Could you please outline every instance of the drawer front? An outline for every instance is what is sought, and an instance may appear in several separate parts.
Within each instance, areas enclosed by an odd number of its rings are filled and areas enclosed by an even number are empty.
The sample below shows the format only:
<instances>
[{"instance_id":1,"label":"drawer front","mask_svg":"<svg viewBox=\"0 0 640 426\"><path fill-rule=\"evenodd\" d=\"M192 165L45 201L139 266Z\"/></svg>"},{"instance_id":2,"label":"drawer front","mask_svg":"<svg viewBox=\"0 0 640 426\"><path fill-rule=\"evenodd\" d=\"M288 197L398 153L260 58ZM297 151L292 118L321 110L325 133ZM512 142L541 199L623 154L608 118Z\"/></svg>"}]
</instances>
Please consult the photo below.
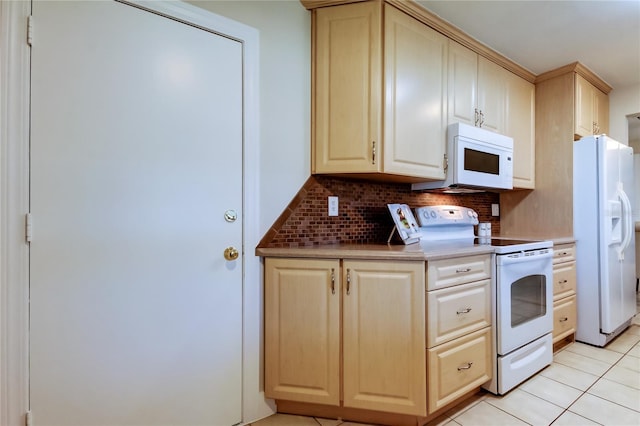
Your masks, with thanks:
<instances>
[{"instance_id":1,"label":"drawer front","mask_svg":"<svg viewBox=\"0 0 640 426\"><path fill-rule=\"evenodd\" d=\"M430 348L491 325L491 317L490 280L486 279L478 282L427 292L428 307L427 312L427 347Z\"/></svg>"},{"instance_id":2,"label":"drawer front","mask_svg":"<svg viewBox=\"0 0 640 426\"><path fill-rule=\"evenodd\" d=\"M428 412L432 413L468 392L490 380L493 374L491 356L491 326L484 329L428 350Z\"/></svg>"},{"instance_id":3,"label":"drawer front","mask_svg":"<svg viewBox=\"0 0 640 426\"><path fill-rule=\"evenodd\" d=\"M555 264L564 262L575 261L575 244L564 244L562 245L554 246L553 264Z\"/></svg>"},{"instance_id":4,"label":"drawer front","mask_svg":"<svg viewBox=\"0 0 640 426\"><path fill-rule=\"evenodd\" d=\"M554 343L561 340L567 336L575 332L576 322L576 296L571 296L554 302L554 316L553 339Z\"/></svg>"},{"instance_id":5,"label":"drawer front","mask_svg":"<svg viewBox=\"0 0 640 426\"><path fill-rule=\"evenodd\" d=\"M491 254L480 255L432 261L428 262L427 267L427 284L428 290L434 290L491 278Z\"/></svg>"},{"instance_id":6,"label":"drawer front","mask_svg":"<svg viewBox=\"0 0 640 426\"><path fill-rule=\"evenodd\" d=\"M554 300L558 300L571 295L575 294L576 288L576 268L575 261L554 265L553 269L554 291Z\"/></svg>"}]
</instances>

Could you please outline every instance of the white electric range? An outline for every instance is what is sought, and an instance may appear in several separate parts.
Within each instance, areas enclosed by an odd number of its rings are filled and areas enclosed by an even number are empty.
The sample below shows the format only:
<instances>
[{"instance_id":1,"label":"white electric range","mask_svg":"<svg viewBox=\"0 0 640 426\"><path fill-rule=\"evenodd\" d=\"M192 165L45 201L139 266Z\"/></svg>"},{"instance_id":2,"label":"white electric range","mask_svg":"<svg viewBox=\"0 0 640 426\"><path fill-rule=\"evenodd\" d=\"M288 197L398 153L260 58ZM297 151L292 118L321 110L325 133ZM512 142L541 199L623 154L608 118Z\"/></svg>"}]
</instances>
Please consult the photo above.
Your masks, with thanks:
<instances>
[{"instance_id":1,"label":"white electric range","mask_svg":"<svg viewBox=\"0 0 640 426\"><path fill-rule=\"evenodd\" d=\"M494 238L487 236L477 237L474 233L474 226L478 225L478 215L473 209L459 206L441 205L416 208L416 217L420 227L420 244L431 249L439 244L453 245L463 247L474 245L490 245L494 250L492 265L492 309L494 368L493 379L483 386L494 394L504 394L551 363L553 352L552 337L553 321L552 242Z\"/></svg>"}]
</instances>

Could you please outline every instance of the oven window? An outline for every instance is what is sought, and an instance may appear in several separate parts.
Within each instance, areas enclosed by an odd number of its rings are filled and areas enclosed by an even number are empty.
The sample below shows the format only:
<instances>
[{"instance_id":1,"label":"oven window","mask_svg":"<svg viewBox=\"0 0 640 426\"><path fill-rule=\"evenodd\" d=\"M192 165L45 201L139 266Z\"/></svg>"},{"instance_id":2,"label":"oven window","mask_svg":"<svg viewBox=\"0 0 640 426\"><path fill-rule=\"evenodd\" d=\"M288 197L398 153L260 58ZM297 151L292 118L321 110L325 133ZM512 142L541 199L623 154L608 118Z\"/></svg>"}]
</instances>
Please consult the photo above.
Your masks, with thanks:
<instances>
[{"instance_id":1,"label":"oven window","mask_svg":"<svg viewBox=\"0 0 640 426\"><path fill-rule=\"evenodd\" d=\"M466 170L490 174L499 175L499 162L500 158L499 155L479 151L467 148L464 148L464 169Z\"/></svg>"},{"instance_id":2,"label":"oven window","mask_svg":"<svg viewBox=\"0 0 640 426\"><path fill-rule=\"evenodd\" d=\"M546 275L529 275L514 282L511 286L511 326L512 328L529 321L546 315Z\"/></svg>"}]
</instances>

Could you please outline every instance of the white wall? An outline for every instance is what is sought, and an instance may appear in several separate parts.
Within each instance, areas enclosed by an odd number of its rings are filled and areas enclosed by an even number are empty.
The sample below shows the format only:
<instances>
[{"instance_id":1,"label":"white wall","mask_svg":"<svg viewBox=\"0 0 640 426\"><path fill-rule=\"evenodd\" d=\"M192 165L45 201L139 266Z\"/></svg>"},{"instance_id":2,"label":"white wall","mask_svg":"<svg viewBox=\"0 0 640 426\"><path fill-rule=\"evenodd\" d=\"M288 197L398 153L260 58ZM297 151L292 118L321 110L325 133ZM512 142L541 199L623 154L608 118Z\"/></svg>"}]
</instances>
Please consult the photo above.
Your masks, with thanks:
<instances>
[{"instance_id":1,"label":"white wall","mask_svg":"<svg viewBox=\"0 0 640 426\"><path fill-rule=\"evenodd\" d=\"M261 141L260 168L260 228L263 235L293 198L310 174L311 38L310 12L305 9L299 1L288 0L248 1L202 1L191 0L187 2L258 29L260 33L260 98Z\"/></svg>"},{"instance_id":2,"label":"white wall","mask_svg":"<svg viewBox=\"0 0 640 426\"><path fill-rule=\"evenodd\" d=\"M628 144L628 126L627 115L640 112L640 84L612 90L609 95L610 105L610 123L609 136L623 143Z\"/></svg>"}]
</instances>

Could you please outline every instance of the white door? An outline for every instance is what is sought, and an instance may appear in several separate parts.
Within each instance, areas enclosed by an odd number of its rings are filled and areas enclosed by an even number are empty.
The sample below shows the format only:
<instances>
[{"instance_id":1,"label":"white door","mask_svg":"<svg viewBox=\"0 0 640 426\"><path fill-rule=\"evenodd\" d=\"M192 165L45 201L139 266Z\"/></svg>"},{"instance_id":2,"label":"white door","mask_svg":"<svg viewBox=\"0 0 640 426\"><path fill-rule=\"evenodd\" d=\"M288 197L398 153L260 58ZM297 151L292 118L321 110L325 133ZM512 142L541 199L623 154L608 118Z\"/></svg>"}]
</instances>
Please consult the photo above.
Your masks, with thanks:
<instances>
[{"instance_id":1,"label":"white door","mask_svg":"<svg viewBox=\"0 0 640 426\"><path fill-rule=\"evenodd\" d=\"M231 425L241 421L242 254L236 261L223 258L225 248L233 246L242 253L242 48L239 42L130 6L113 2L33 2L34 42L32 49L31 206L33 225L30 260L30 403L35 425ZM236 221L225 221L226 211L237 213Z\"/></svg>"}]
</instances>

